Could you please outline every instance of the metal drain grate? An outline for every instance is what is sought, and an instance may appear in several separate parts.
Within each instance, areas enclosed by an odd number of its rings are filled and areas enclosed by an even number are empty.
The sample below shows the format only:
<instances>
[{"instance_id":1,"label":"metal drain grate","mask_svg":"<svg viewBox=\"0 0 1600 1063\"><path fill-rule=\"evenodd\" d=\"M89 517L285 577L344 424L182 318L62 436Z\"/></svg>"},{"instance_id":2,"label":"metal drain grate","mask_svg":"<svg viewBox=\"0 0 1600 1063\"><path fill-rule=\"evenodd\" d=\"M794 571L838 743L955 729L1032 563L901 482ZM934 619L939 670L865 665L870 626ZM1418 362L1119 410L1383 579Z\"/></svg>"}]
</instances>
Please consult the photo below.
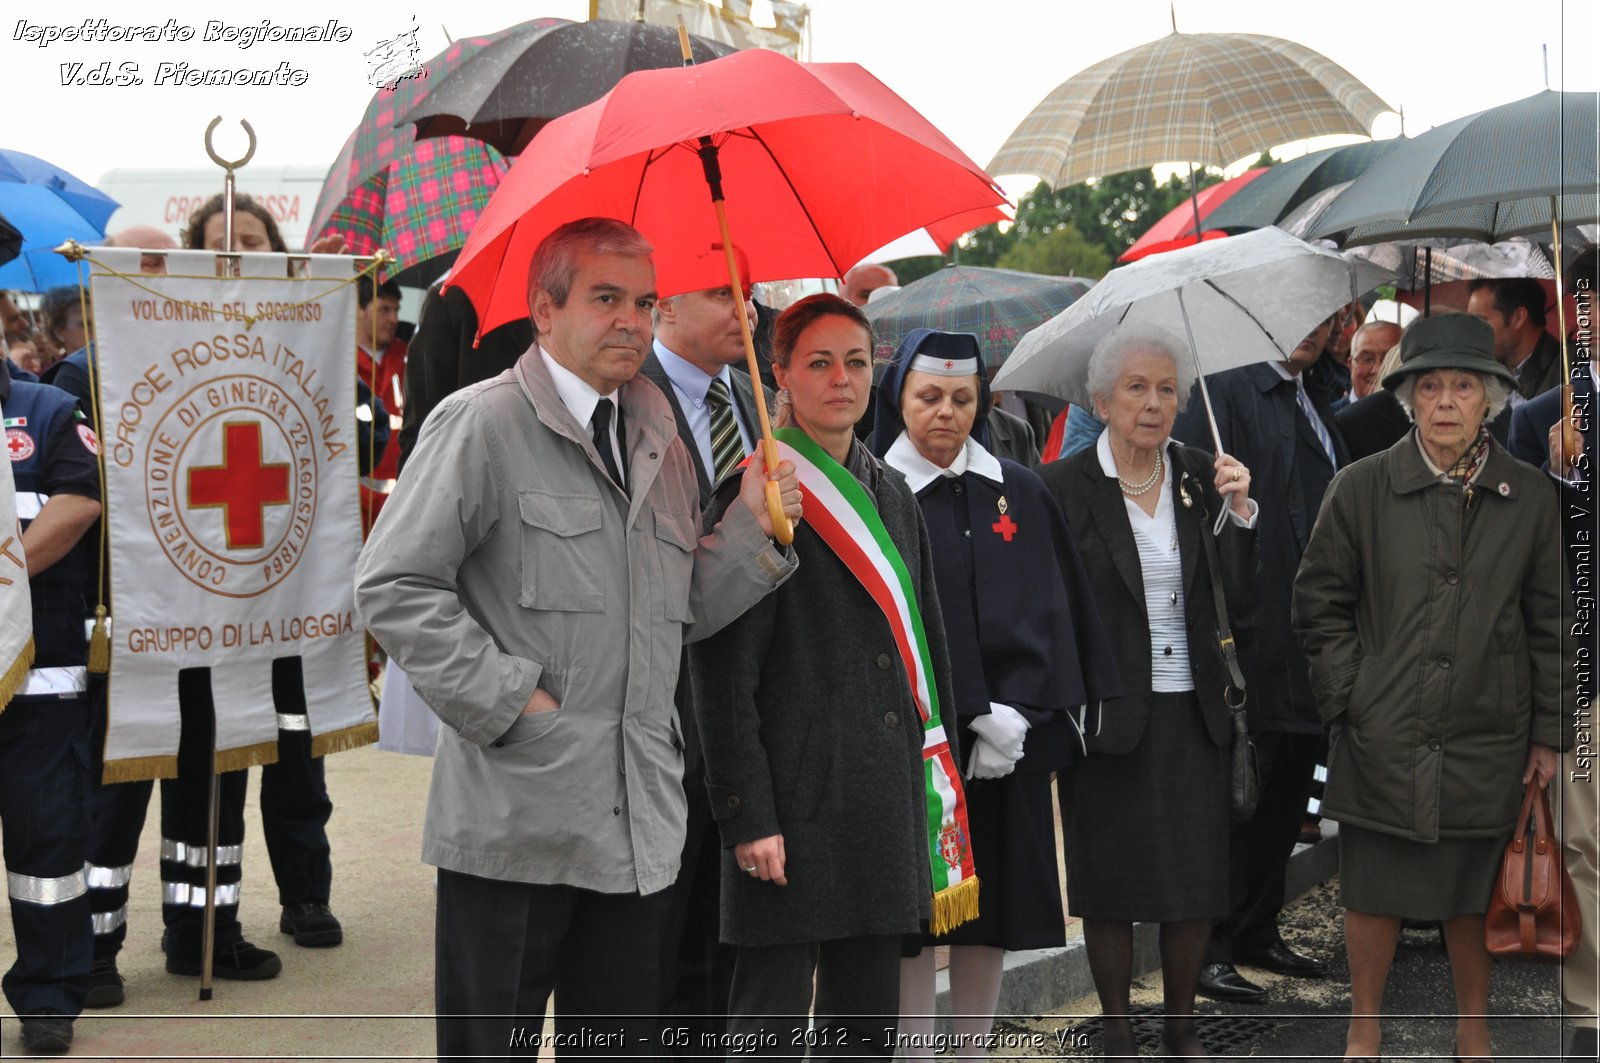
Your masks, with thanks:
<instances>
[{"instance_id":1,"label":"metal drain grate","mask_svg":"<svg viewBox=\"0 0 1600 1063\"><path fill-rule=\"evenodd\" d=\"M1281 1027L1283 1023L1236 1015L1199 1015L1197 1019L1197 1032L1208 1052L1217 1056L1248 1056L1250 1047L1259 1039ZM1101 1058L1103 1021L1099 1016L1074 1023L1070 1028L1071 1036L1060 1038L1061 1058ZM1129 1009L1139 1048L1158 1053L1162 1021L1160 1009L1155 1005L1135 1005ZM1021 1028L1001 1021L996 1024L996 1031Z\"/></svg>"}]
</instances>

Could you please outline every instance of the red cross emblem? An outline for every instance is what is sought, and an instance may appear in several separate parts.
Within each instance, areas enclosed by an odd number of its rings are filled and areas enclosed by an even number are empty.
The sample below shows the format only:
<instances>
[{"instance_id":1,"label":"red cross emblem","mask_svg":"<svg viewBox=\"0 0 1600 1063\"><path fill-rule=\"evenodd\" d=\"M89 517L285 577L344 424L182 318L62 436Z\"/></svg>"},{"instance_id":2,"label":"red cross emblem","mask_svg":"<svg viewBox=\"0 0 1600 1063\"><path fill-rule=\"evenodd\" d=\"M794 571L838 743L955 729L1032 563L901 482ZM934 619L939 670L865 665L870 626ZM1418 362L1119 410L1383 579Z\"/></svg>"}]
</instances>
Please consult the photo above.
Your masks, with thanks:
<instances>
[{"instance_id":1,"label":"red cross emblem","mask_svg":"<svg viewBox=\"0 0 1600 1063\"><path fill-rule=\"evenodd\" d=\"M952 819L941 827L938 840L940 856L951 869L959 868L963 861L965 848L962 834L956 823Z\"/></svg>"},{"instance_id":2,"label":"red cross emblem","mask_svg":"<svg viewBox=\"0 0 1600 1063\"><path fill-rule=\"evenodd\" d=\"M1006 543L1010 543L1013 537L1019 531L1018 527L1011 519L1008 514L1002 514L1000 520L991 526L993 531L1001 536Z\"/></svg>"},{"instance_id":3,"label":"red cross emblem","mask_svg":"<svg viewBox=\"0 0 1600 1063\"><path fill-rule=\"evenodd\" d=\"M947 370L953 370L954 362L950 360L946 360L943 367Z\"/></svg>"},{"instance_id":4,"label":"red cross emblem","mask_svg":"<svg viewBox=\"0 0 1600 1063\"><path fill-rule=\"evenodd\" d=\"M267 506L290 504L290 464L263 462L261 425L256 422L226 422L223 427L223 458L221 466L191 467L188 473L188 504L190 508L219 507L223 509L226 541L228 549L257 549L264 545L264 511Z\"/></svg>"},{"instance_id":5,"label":"red cross emblem","mask_svg":"<svg viewBox=\"0 0 1600 1063\"><path fill-rule=\"evenodd\" d=\"M6 445L9 457L12 462L22 462L34 454L35 447L32 437L28 432L20 428L6 428Z\"/></svg>"}]
</instances>

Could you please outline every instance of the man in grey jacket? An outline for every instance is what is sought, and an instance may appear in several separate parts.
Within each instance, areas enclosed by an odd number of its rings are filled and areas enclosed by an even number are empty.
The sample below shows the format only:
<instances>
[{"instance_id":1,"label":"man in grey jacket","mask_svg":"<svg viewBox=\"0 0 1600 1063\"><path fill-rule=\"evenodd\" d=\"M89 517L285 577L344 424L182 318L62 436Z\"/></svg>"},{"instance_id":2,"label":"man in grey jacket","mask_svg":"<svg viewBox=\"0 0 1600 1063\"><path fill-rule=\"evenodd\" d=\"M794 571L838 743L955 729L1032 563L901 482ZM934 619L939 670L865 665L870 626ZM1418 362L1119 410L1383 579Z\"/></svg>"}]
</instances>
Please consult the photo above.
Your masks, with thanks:
<instances>
[{"instance_id":1,"label":"man in grey jacket","mask_svg":"<svg viewBox=\"0 0 1600 1063\"><path fill-rule=\"evenodd\" d=\"M659 936L684 840L683 742L673 700L683 641L709 636L777 586L794 570L793 554L771 545L760 456L744 472L741 500L710 533L700 536L697 475L663 395L636 374L650 344L655 287L650 245L634 229L610 219L585 219L557 229L534 252L528 300L537 340L511 370L449 396L429 417L419 447L360 557L355 593L364 622L442 720L424 830L423 859L439 867L436 945L438 1055L497 1055L540 1044L545 1005L554 991L558 1055L640 1056L660 1047L647 1017L659 1010ZM792 465L777 469L787 513L798 518L800 496Z\"/></svg>"}]
</instances>

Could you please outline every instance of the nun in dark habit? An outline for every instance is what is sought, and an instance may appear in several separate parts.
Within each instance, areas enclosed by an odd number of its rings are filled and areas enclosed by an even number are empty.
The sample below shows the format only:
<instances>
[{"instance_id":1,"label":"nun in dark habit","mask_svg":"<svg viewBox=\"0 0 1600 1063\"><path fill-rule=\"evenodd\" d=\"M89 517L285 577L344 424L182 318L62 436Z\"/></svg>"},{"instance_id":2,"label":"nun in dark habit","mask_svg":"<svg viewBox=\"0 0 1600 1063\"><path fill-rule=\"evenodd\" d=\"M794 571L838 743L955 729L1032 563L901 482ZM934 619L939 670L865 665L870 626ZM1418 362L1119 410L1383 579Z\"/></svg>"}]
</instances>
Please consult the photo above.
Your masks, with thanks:
<instances>
[{"instance_id":1,"label":"nun in dark habit","mask_svg":"<svg viewBox=\"0 0 1600 1063\"><path fill-rule=\"evenodd\" d=\"M964 770L974 860L982 886L978 919L937 937L927 934L907 940L902 960L900 1041L908 1060L932 1059L936 943L950 945L950 980L958 1059L982 1059L997 1004L1004 952L1064 945L1063 912L1051 798L1051 773L1069 768L1083 752L1083 733L1098 730L1100 703L1121 694L1116 665L1074 543L1062 514L1035 472L986 450L990 389L977 337L918 328L903 339L884 377L877 399L873 449L888 465L904 475L921 505L931 540L938 595L945 617Z\"/></svg>"}]
</instances>

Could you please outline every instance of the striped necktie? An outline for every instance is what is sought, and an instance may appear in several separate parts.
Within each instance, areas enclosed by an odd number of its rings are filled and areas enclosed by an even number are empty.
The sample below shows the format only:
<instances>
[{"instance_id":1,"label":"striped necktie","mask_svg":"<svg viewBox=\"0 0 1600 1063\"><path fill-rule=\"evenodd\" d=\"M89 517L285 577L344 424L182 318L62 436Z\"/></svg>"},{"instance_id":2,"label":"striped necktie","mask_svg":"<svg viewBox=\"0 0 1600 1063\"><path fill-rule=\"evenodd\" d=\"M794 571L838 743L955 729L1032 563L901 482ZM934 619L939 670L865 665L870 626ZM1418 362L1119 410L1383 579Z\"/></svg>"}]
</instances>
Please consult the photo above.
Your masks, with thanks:
<instances>
[{"instance_id":1,"label":"striped necktie","mask_svg":"<svg viewBox=\"0 0 1600 1063\"><path fill-rule=\"evenodd\" d=\"M719 483L738 466L745 456L743 443L733 412L728 385L721 377L711 380L707 393L707 400L711 406L710 420L712 453L714 469L713 481Z\"/></svg>"},{"instance_id":2,"label":"striped necktie","mask_svg":"<svg viewBox=\"0 0 1600 1063\"><path fill-rule=\"evenodd\" d=\"M1308 421L1333 467L1338 469L1338 461L1332 438L1320 416L1306 388L1302 377L1297 377L1294 383L1297 401L1301 411Z\"/></svg>"}]
</instances>

